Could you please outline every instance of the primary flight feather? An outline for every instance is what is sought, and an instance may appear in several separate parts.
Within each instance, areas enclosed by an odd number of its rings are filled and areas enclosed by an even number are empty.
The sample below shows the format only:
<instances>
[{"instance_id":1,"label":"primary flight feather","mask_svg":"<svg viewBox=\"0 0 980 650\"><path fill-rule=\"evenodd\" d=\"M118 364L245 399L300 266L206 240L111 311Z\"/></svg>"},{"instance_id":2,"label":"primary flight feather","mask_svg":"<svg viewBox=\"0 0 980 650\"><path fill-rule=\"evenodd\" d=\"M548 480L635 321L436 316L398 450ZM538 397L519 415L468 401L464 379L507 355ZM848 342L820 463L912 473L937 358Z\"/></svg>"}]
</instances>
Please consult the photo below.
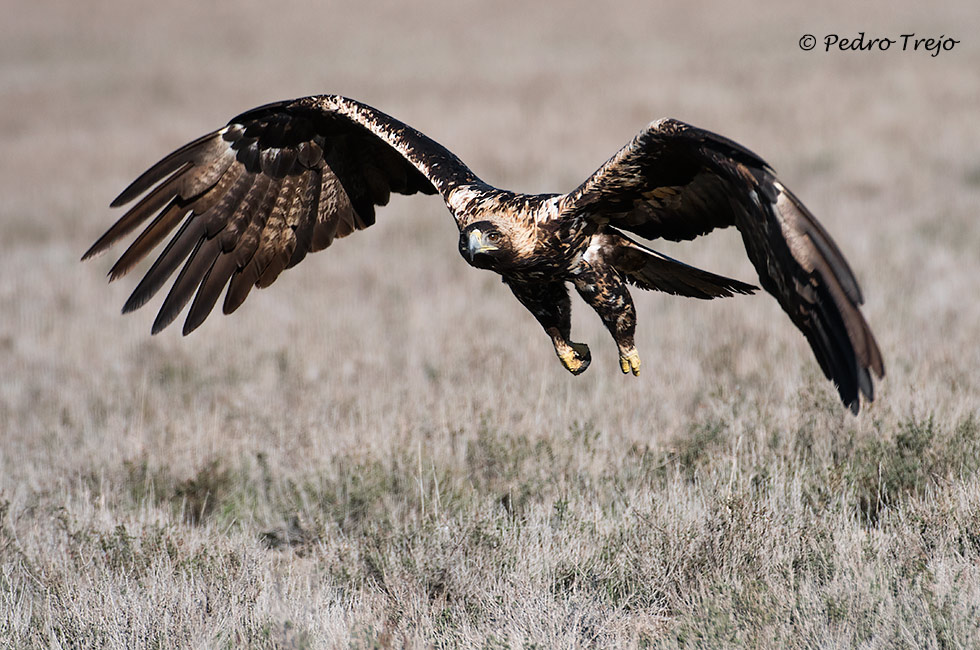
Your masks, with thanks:
<instances>
[{"instance_id":1,"label":"primary flight feather","mask_svg":"<svg viewBox=\"0 0 980 650\"><path fill-rule=\"evenodd\" d=\"M758 155L725 138L669 118L652 123L575 190L567 194L525 195L497 189L482 181L452 153L418 131L367 105L336 95L321 95L274 103L241 114L225 126L178 149L142 174L111 203L114 208L141 198L85 254L83 259L99 254L138 228L144 228L109 272L112 281L124 275L167 238L169 242L125 303L124 313L142 306L181 268L153 323L154 334L168 325L191 303L183 328L185 335L203 323L224 291L223 311L230 314L242 304L252 287L268 287L282 271L342 237L375 223L375 206L385 206L391 194L440 193L459 227L459 252L471 266L496 271L549 335L562 365L575 375L584 371L592 360L587 345L571 341L568 282L598 314L617 343L623 373L639 373L640 360L634 344L635 310L627 285L705 299L755 292L756 287L683 264L634 241L626 232L647 239L689 240L728 225L737 227L763 287L772 294L809 342L824 374L835 383L842 402L857 414L861 396L873 400L873 375L884 376L881 353L859 307L864 299L850 267L827 232Z\"/></svg>"}]
</instances>

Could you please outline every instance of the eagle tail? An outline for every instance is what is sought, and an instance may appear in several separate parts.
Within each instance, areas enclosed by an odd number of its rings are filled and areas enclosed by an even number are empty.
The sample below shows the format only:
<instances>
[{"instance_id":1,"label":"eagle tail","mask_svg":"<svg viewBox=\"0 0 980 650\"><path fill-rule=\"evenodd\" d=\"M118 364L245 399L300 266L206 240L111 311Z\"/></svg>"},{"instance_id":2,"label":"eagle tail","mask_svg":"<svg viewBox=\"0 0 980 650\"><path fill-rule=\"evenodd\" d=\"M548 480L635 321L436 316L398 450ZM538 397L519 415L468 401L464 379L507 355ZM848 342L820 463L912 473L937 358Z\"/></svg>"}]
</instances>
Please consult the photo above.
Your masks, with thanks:
<instances>
[{"instance_id":1,"label":"eagle tail","mask_svg":"<svg viewBox=\"0 0 980 650\"><path fill-rule=\"evenodd\" d=\"M756 286L696 268L639 244L621 233L617 233L619 241L613 252L612 261L614 268L624 274L630 283L643 289L659 291L674 295L703 299L709 299L732 296L736 294L751 294L758 290Z\"/></svg>"}]
</instances>

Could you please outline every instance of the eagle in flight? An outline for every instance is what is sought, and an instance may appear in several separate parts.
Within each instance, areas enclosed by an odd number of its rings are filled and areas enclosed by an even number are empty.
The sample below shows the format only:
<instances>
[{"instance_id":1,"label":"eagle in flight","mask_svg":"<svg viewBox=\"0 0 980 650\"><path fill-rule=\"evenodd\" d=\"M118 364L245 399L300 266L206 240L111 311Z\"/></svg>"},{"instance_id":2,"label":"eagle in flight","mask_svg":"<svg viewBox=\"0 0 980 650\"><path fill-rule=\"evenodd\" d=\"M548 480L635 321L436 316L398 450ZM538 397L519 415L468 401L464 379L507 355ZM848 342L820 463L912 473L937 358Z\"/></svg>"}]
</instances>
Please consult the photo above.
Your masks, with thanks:
<instances>
[{"instance_id":1,"label":"eagle in flight","mask_svg":"<svg viewBox=\"0 0 980 650\"><path fill-rule=\"evenodd\" d=\"M736 226L761 282L806 337L824 374L835 383L842 402L857 414L861 395L873 401L872 372L883 377L883 360L873 335L859 308L864 299L851 269L830 235L760 157L731 140L670 118L651 123L578 187L566 194L527 195L498 189L482 181L453 153L413 128L365 104L336 95L320 95L269 104L241 114L225 126L178 149L143 173L110 204L116 208L142 197L84 254L84 260L104 251L152 218L108 273L111 281L123 276L177 229L124 305L126 313L146 303L183 264L153 324L153 334L168 326L191 301L182 333L190 333L207 318L225 287L223 313L235 312L254 286L265 287L307 255L375 222L375 206L385 206L391 194L441 194L459 229L458 251L470 266L494 271L545 329L564 368L576 375L586 370L592 359L587 345L571 341L568 282L597 313L617 343L622 372L639 374L640 359L634 344L636 314L628 286L703 299L753 293L757 287L686 265L636 242L629 234L645 239L691 240L716 228Z\"/></svg>"}]
</instances>

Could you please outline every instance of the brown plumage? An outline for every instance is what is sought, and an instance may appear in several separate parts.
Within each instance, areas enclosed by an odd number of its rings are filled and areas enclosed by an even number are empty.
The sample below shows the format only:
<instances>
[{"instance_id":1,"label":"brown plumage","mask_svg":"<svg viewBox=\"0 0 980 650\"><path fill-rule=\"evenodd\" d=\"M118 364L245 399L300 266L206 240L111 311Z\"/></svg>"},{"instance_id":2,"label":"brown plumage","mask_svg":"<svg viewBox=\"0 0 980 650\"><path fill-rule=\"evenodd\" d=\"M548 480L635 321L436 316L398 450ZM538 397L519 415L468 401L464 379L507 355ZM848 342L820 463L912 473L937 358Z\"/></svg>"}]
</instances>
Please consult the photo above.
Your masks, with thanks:
<instances>
[{"instance_id":1,"label":"brown plumage","mask_svg":"<svg viewBox=\"0 0 980 650\"><path fill-rule=\"evenodd\" d=\"M153 323L154 334L169 325L190 302L184 334L201 325L225 291L223 311L230 314L242 304L252 287L268 287L284 269L375 221L375 207L387 204L390 194L441 193L460 230L459 251L472 266L496 271L547 332L563 365L575 375L586 370L592 358L586 345L570 341L569 282L600 316L618 344L622 371L638 374L640 361L633 342L636 320L628 285L684 296L708 299L755 291L756 287L685 265L629 238L626 231L646 239L689 240L720 227L736 226L763 287L773 295L808 340L823 371L835 383L842 401L857 413L861 395L873 400L872 372L880 378L885 373L878 346L858 307L864 301L854 275L829 235L759 157L730 140L674 120L662 120L647 127L580 186L566 195L522 195L493 188L476 177L455 155L417 131L375 109L344 97L325 95L269 104L237 116L225 127L179 148L140 176L111 203L114 208L143 197L86 252L84 259L102 252L152 219L108 273L112 281L123 276L169 236L169 242L126 301L124 313L144 305L182 266Z\"/></svg>"}]
</instances>

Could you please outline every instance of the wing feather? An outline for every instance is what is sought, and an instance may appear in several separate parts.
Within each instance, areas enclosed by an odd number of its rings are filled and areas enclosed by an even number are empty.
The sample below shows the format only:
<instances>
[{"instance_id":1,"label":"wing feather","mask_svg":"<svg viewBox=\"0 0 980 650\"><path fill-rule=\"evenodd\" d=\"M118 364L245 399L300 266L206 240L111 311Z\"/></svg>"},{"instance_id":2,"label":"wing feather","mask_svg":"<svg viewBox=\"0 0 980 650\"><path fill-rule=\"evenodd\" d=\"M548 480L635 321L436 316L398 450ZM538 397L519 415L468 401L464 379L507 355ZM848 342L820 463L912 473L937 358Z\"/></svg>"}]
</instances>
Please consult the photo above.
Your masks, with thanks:
<instances>
[{"instance_id":1,"label":"wing feather","mask_svg":"<svg viewBox=\"0 0 980 650\"><path fill-rule=\"evenodd\" d=\"M118 207L127 204L156 184L171 173L188 164L196 165L205 160L211 159L220 154L223 147L220 137L223 133L223 129L203 136L180 148L163 159L142 174L128 186L110 203L110 207Z\"/></svg>"},{"instance_id":2,"label":"wing feather","mask_svg":"<svg viewBox=\"0 0 980 650\"><path fill-rule=\"evenodd\" d=\"M215 238L209 239L201 238L197 243L194 249L188 257L184 266L163 303L152 326L152 333L157 333L174 321L181 311L191 299L200 283L213 266L220 252L220 244Z\"/></svg>"},{"instance_id":3,"label":"wing feather","mask_svg":"<svg viewBox=\"0 0 980 650\"><path fill-rule=\"evenodd\" d=\"M230 314L237 310L247 297L252 287L255 286L258 279L258 274L257 267L254 262L251 262L244 267L239 267L233 275L230 281L223 305L222 310L225 315Z\"/></svg>"},{"instance_id":4,"label":"wing feather","mask_svg":"<svg viewBox=\"0 0 980 650\"><path fill-rule=\"evenodd\" d=\"M293 230L297 243L292 256L287 264L287 268L298 264L312 247L312 233L319 212L320 192L322 185L323 170L315 169L308 174L302 191L298 193L289 211L283 215L287 224Z\"/></svg>"},{"instance_id":5,"label":"wing feather","mask_svg":"<svg viewBox=\"0 0 980 650\"><path fill-rule=\"evenodd\" d=\"M201 325L213 309L221 292L239 266L236 260L236 250L241 239L247 232L250 219L255 222L264 222L277 203L283 179L270 176L261 176L223 229L215 235L218 243L219 252L211 267L201 281L183 327L183 335L188 334Z\"/></svg>"},{"instance_id":6,"label":"wing feather","mask_svg":"<svg viewBox=\"0 0 980 650\"><path fill-rule=\"evenodd\" d=\"M225 252L219 255L201 283L187 316L183 329L183 335L188 334L201 325L213 309L223 289L238 268L233 255Z\"/></svg>"},{"instance_id":7,"label":"wing feather","mask_svg":"<svg viewBox=\"0 0 980 650\"><path fill-rule=\"evenodd\" d=\"M169 204L137 238L111 268L108 275L110 282L123 276L151 250L176 228L187 212L187 207L180 201L178 197L174 197Z\"/></svg>"},{"instance_id":8,"label":"wing feather","mask_svg":"<svg viewBox=\"0 0 980 650\"><path fill-rule=\"evenodd\" d=\"M119 240L130 233L167 204L175 199L180 203L179 188L185 172L193 167L187 162L183 167L174 172L170 177L148 194L126 213L87 250L82 259L88 259L102 253Z\"/></svg>"},{"instance_id":9,"label":"wing feather","mask_svg":"<svg viewBox=\"0 0 980 650\"><path fill-rule=\"evenodd\" d=\"M178 233L174 236L137 286L124 305L122 313L128 313L144 305L166 282L201 240L205 226L202 221L198 219L185 220Z\"/></svg>"}]
</instances>

